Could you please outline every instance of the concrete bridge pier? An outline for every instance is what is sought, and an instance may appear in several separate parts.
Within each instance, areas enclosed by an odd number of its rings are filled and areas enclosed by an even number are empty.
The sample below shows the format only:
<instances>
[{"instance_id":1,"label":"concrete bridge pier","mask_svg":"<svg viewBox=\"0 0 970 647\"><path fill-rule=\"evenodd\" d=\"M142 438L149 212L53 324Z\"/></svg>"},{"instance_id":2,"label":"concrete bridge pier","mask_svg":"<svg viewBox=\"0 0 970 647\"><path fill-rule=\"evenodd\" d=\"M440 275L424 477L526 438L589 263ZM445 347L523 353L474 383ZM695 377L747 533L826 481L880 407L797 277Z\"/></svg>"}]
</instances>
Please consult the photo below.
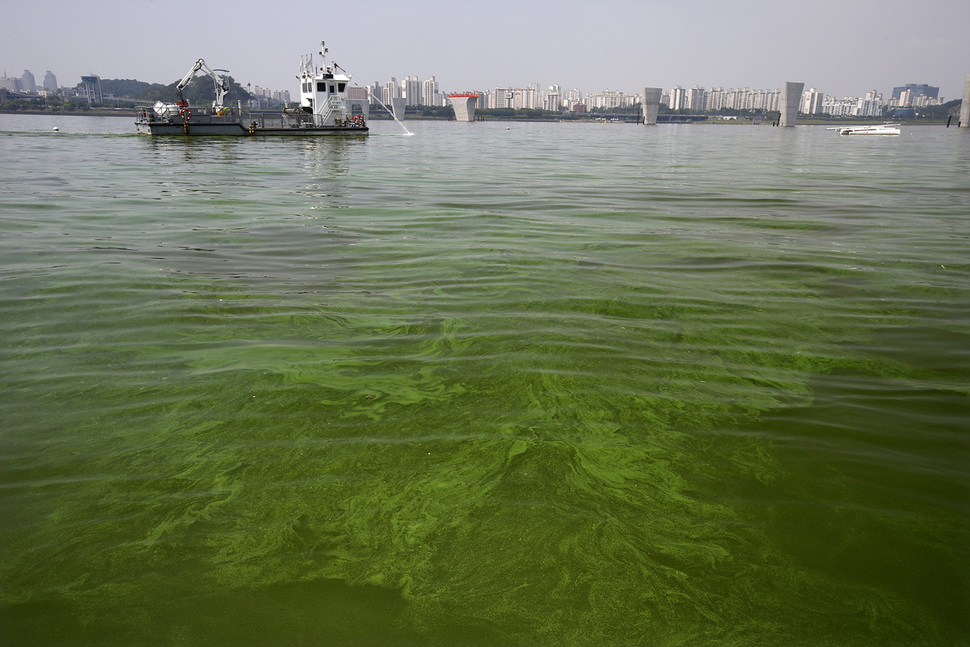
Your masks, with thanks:
<instances>
[{"instance_id":1,"label":"concrete bridge pier","mask_svg":"<svg viewBox=\"0 0 970 647\"><path fill-rule=\"evenodd\" d=\"M463 122L474 122L475 108L479 95L475 93L456 93L449 95L449 99L453 107L456 121Z\"/></svg>"},{"instance_id":2,"label":"concrete bridge pier","mask_svg":"<svg viewBox=\"0 0 970 647\"><path fill-rule=\"evenodd\" d=\"M962 128L970 128L970 73L968 73L965 78L965 82L960 114L960 122L959 126Z\"/></svg>"},{"instance_id":3,"label":"concrete bridge pier","mask_svg":"<svg viewBox=\"0 0 970 647\"><path fill-rule=\"evenodd\" d=\"M791 127L795 126L797 116L802 94L804 87L804 83L794 82L785 82L781 88L780 105L780 116L779 125L782 127Z\"/></svg>"},{"instance_id":4,"label":"concrete bridge pier","mask_svg":"<svg viewBox=\"0 0 970 647\"><path fill-rule=\"evenodd\" d=\"M662 96L662 88L652 88L644 87L641 96L641 103L643 120L642 123L646 125L652 125L656 124L660 101Z\"/></svg>"}]
</instances>

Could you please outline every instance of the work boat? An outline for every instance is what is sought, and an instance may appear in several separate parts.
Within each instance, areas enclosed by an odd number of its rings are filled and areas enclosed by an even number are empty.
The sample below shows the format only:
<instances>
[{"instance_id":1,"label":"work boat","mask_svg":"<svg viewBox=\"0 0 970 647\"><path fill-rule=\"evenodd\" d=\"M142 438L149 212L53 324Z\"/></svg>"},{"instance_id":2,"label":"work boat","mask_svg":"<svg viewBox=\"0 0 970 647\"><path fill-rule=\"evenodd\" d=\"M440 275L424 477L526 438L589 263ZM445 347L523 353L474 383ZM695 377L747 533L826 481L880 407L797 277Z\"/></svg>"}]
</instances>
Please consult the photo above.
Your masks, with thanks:
<instances>
[{"instance_id":1,"label":"work boat","mask_svg":"<svg viewBox=\"0 0 970 647\"><path fill-rule=\"evenodd\" d=\"M879 125L865 125L834 128L830 130L837 130L840 135L899 135L901 131L898 124L887 123Z\"/></svg>"},{"instance_id":2,"label":"work boat","mask_svg":"<svg viewBox=\"0 0 970 647\"><path fill-rule=\"evenodd\" d=\"M242 110L241 104L234 108L223 105L230 88L222 73L226 70L212 70L201 57L177 85L178 99L175 103L156 102L153 107L143 109L135 122L137 133L155 135L211 136L216 135L243 136L271 135L279 136L367 135L368 130L362 110L352 115L347 98L347 90L352 78L335 64L326 64L326 47L321 43L321 66L315 66L312 54L303 57L299 79L301 83L299 107L278 112ZM181 93L197 76L200 71L209 75L215 85L215 98L211 106L198 108L190 106Z\"/></svg>"}]
</instances>

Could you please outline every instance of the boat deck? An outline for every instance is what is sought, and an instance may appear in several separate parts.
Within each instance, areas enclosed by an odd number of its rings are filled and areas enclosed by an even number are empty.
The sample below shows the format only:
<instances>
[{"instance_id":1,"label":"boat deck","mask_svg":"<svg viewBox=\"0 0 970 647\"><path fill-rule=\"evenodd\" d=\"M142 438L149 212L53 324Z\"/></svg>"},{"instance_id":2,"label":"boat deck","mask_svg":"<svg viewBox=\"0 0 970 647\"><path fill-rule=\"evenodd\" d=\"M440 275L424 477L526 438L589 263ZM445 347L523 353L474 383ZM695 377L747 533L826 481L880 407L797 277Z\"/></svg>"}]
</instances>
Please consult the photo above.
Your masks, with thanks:
<instances>
[{"instance_id":1,"label":"boat deck","mask_svg":"<svg viewBox=\"0 0 970 647\"><path fill-rule=\"evenodd\" d=\"M361 116L349 119L336 119L335 123L326 126L320 115L301 112L271 112L245 111L229 108L218 109L206 108L186 108L170 114L157 114L153 109L145 109L135 122L137 133L155 135L224 135L235 136L258 135L337 135L366 134L369 130Z\"/></svg>"}]
</instances>

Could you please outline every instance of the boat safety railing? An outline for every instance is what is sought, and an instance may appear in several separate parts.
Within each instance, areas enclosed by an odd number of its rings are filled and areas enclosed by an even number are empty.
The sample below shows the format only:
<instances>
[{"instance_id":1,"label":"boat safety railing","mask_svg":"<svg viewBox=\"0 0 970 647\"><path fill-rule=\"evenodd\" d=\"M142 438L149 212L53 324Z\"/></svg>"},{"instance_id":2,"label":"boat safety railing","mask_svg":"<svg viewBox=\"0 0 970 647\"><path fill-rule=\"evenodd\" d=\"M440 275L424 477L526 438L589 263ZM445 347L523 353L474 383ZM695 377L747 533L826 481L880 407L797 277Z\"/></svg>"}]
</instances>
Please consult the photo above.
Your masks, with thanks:
<instances>
[{"instance_id":1,"label":"boat safety railing","mask_svg":"<svg viewBox=\"0 0 970 647\"><path fill-rule=\"evenodd\" d=\"M363 126L363 121L359 119L355 121L352 117L348 119L346 115L329 120L323 115L307 113L285 113L253 112L242 114L244 124L254 130L279 129L293 129L316 128L331 126L353 128Z\"/></svg>"},{"instance_id":2,"label":"boat safety railing","mask_svg":"<svg viewBox=\"0 0 970 647\"><path fill-rule=\"evenodd\" d=\"M235 109L228 107L213 108L206 106L193 107L189 106L180 107L173 104L159 104L152 108L146 107L142 108L139 115L140 119L148 122L163 121L178 123L200 117L205 117L207 123L230 123L238 120L239 112Z\"/></svg>"}]
</instances>

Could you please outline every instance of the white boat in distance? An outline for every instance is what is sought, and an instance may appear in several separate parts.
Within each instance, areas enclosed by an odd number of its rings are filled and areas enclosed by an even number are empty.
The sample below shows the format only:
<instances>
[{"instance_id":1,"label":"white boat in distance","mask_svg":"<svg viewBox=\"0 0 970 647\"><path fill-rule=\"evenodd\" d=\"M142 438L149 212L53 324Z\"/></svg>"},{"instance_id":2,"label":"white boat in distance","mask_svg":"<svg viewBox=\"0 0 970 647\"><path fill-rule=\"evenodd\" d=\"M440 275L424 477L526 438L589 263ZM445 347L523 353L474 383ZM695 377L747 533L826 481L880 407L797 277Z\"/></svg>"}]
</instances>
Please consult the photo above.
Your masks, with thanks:
<instances>
[{"instance_id":1,"label":"white boat in distance","mask_svg":"<svg viewBox=\"0 0 970 647\"><path fill-rule=\"evenodd\" d=\"M852 126L832 128L828 128L828 130L835 130L841 135L900 135L900 129L899 124L887 123L879 125L868 125Z\"/></svg>"}]
</instances>

